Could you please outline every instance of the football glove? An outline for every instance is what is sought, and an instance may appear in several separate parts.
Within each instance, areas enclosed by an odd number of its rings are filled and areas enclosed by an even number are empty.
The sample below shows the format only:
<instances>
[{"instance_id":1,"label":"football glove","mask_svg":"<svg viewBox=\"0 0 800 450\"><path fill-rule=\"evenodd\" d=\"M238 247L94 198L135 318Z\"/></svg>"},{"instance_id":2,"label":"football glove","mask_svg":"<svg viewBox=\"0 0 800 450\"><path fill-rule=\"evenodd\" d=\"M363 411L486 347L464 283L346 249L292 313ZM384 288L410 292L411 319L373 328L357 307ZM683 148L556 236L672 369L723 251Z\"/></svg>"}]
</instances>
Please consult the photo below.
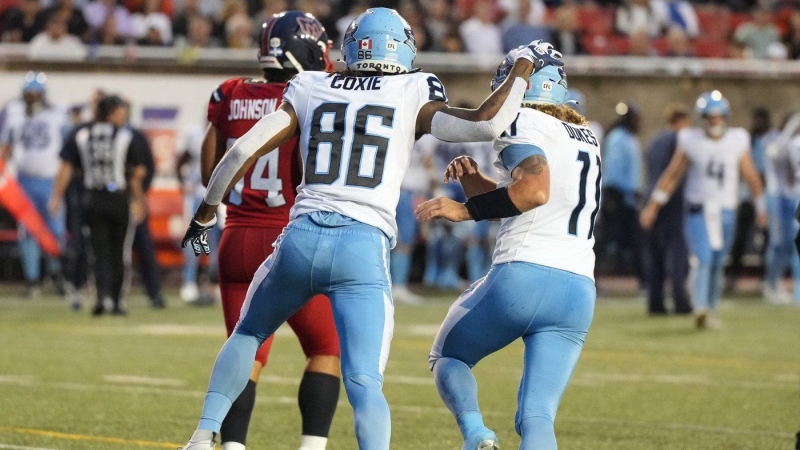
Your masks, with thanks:
<instances>
[{"instance_id":1,"label":"football glove","mask_svg":"<svg viewBox=\"0 0 800 450\"><path fill-rule=\"evenodd\" d=\"M212 220L204 224L199 222L193 218L190 223L182 242L182 247L185 248L190 244L196 256L203 254L208 255L210 254L210 247L208 243L208 230L214 227L217 222L216 216L214 216Z\"/></svg>"},{"instance_id":2,"label":"football glove","mask_svg":"<svg viewBox=\"0 0 800 450\"><path fill-rule=\"evenodd\" d=\"M510 51L506 57L513 64L517 59L522 58L529 60L534 64L534 73L549 65L562 66L565 63L561 60L562 54L554 49L553 45L538 39L525 46L520 46Z\"/></svg>"}]
</instances>

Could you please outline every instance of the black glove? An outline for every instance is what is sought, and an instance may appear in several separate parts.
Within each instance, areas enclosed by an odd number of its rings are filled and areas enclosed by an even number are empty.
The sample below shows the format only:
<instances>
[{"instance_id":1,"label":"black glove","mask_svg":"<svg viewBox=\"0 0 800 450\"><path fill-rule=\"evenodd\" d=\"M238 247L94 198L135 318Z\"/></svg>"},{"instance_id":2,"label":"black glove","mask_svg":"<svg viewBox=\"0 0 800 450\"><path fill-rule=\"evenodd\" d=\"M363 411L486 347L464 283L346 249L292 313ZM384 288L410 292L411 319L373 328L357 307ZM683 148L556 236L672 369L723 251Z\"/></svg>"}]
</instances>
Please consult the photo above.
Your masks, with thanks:
<instances>
[{"instance_id":1,"label":"black glove","mask_svg":"<svg viewBox=\"0 0 800 450\"><path fill-rule=\"evenodd\" d=\"M202 224L193 218L190 223L182 242L182 247L185 248L191 244L193 251L197 257L201 254L210 255L210 247L208 243L208 230L214 227L217 222L216 215L212 220L207 223Z\"/></svg>"}]
</instances>

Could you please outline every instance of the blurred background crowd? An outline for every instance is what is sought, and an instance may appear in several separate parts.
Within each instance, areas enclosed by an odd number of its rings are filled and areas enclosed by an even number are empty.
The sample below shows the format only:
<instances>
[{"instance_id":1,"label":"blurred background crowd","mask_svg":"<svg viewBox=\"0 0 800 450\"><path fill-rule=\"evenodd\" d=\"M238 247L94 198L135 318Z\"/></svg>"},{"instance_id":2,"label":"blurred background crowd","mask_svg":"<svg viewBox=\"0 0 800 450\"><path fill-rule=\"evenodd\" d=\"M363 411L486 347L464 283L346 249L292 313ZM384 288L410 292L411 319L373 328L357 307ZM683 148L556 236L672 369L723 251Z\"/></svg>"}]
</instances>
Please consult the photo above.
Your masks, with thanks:
<instances>
[{"instance_id":1,"label":"blurred background crowd","mask_svg":"<svg viewBox=\"0 0 800 450\"><path fill-rule=\"evenodd\" d=\"M697 120L693 105L665 104L659 133L642 135L642 110L634 104L622 102L597 108L614 110L606 124L591 120L591 128L602 143L603 165L602 190L603 202L596 230L598 289L613 288L614 280L627 280L629 290L645 298L649 314L691 313L691 300L686 288L690 262L683 233L683 195L678 191L662 213L663 223L644 233L639 227L638 214L675 150L677 132ZM16 224L8 211L0 210L0 280L25 281L28 296L37 297L42 289L61 292L73 308L80 309L90 292L92 254L80 171L66 193L65 210L54 214L47 209L62 147L71 130L79 124L97 119L97 105L110 97L115 108L129 109L130 104L99 90L80 105L55 105L48 102L46 74L30 72L21 83L23 87L18 98L8 99L0 114L0 149L8 170L2 174L15 177L63 248L61 258L44 257L24 225ZM417 142L397 209L398 243L392 254L391 267L395 301L417 303L428 289L461 290L488 272L498 223L486 222L451 223L442 221L419 224L412 211L422 201L442 194L464 202L460 185L443 183L444 167L458 155L469 155L489 174L495 158L491 143L453 144L425 136ZM771 303L784 304L800 301L800 284L785 283L784 276L800 272L800 260L791 242L798 225L791 217L800 197L794 186L794 174L780 145L800 145L797 135L800 119L775 117L767 106L752 107L749 123L733 123L749 129L753 159L767 187L773 231L757 229L754 224L754 207L747 188L741 187L736 239L728 265L726 290L733 291L742 275ZM132 245L132 260L152 307L164 307L163 283L180 288L180 297L189 303L212 304L215 296L216 257L199 260L179 247L179 233L204 193L199 174L199 155L205 122L184 131L172 161L164 164L171 172L162 175L175 180L168 190L156 189L149 192L147 214L139 216ZM590 101L576 88L569 95L583 115ZM148 188L154 172L151 153L144 189ZM788 223L783 219L782 204L789 204ZM126 113L118 123L131 127ZM95 275L106 268L94 263ZM149 144L156 137L144 130ZM211 239L218 238L225 220ZM789 235L789 247L780 233ZM664 302L671 296L675 305ZM672 288L664 290L667 279ZM456 106L471 107L467 102Z\"/></svg>"},{"instance_id":2,"label":"blurred background crowd","mask_svg":"<svg viewBox=\"0 0 800 450\"><path fill-rule=\"evenodd\" d=\"M616 55L775 59L800 59L800 3L796 0L608 0L602 1L522 0L22 0L4 0L0 6L0 41L10 43L30 43L28 54L34 58L81 59L93 56L98 45L150 46L175 47L187 52L197 48L255 48L261 24L275 12L294 9L312 13L324 23L335 47L351 20L369 7L384 6L395 8L408 20L415 33L418 50L454 53L499 54L534 39L549 40L566 55Z\"/></svg>"}]
</instances>

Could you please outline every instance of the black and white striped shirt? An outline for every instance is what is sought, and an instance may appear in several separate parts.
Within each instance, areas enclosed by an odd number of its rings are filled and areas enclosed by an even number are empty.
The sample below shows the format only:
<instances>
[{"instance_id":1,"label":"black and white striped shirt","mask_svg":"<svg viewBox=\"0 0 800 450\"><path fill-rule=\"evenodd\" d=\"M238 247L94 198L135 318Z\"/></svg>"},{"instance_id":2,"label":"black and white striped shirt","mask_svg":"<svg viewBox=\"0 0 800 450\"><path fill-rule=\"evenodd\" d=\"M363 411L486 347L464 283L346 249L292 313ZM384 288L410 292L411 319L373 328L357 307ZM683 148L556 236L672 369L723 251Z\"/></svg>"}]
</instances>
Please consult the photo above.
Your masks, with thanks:
<instances>
[{"instance_id":1,"label":"black and white striped shirt","mask_svg":"<svg viewBox=\"0 0 800 450\"><path fill-rule=\"evenodd\" d=\"M92 122L80 126L73 131L65 143L61 153L61 159L83 169L84 184L87 189L113 192L126 190L129 171L134 167L141 165L146 165L148 156L150 151L148 142L142 133L129 127L118 127L110 123L102 122Z\"/></svg>"}]
</instances>

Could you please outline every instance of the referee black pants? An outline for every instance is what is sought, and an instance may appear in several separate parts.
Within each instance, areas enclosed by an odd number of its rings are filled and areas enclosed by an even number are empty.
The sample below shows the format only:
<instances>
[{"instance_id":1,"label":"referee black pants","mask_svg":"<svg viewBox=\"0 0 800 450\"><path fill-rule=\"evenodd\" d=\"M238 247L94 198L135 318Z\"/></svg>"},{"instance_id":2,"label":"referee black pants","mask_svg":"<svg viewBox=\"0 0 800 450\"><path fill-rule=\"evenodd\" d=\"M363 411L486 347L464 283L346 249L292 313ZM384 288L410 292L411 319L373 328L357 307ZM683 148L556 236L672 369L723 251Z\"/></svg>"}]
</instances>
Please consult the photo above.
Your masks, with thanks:
<instances>
[{"instance_id":1,"label":"referee black pants","mask_svg":"<svg viewBox=\"0 0 800 450\"><path fill-rule=\"evenodd\" d=\"M115 310L124 309L123 298L127 261L129 256L133 229L130 223L129 203L127 194L123 192L112 192L95 190L89 192L87 196L86 222L90 230L90 241L95 259L94 270L95 274L98 305L103 305L106 299L110 299Z\"/></svg>"}]
</instances>

